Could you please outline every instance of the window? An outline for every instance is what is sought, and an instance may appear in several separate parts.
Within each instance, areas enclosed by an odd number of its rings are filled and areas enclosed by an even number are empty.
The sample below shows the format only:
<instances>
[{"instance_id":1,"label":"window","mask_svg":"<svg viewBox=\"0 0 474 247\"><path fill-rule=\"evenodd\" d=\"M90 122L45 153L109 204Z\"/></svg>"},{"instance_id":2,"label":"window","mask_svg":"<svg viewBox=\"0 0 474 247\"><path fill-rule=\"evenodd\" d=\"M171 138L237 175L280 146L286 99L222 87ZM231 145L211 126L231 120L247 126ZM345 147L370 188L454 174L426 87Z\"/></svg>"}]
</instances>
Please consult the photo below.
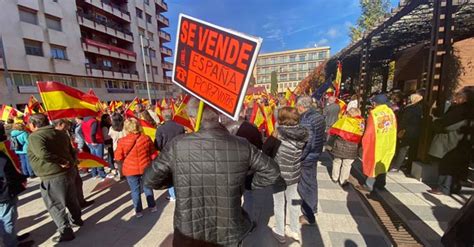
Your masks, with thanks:
<instances>
[{"instance_id":1,"label":"window","mask_svg":"<svg viewBox=\"0 0 474 247\"><path fill-rule=\"evenodd\" d=\"M143 14L142 10L141 10L137 8L136 9L136 16L139 18L143 18Z\"/></svg>"},{"instance_id":2,"label":"window","mask_svg":"<svg viewBox=\"0 0 474 247\"><path fill-rule=\"evenodd\" d=\"M51 57L55 59L60 59L65 60L67 59L66 52L66 48L61 46L51 45Z\"/></svg>"},{"instance_id":3,"label":"window","mask_svg":"<svg viewBox=\"0 0 474 247\"><path fill-rule=\"evenodd\" d=\"M300 54L299 57L299 61L305 61L306 57L306 55L304 54Z\"/></svg>"},{"instance_id":4,"label":"window","mask_svg":"<svg viewBox=\"0 0 474 247\"><path fill-rule=\"evenodd\" d=\"M291 62L295 62L296 60L296 55L290 55L289 60Z\"/></svg>"},{"instance_id":5,"label":"window","mask_svg":"<svg viewBox=\"0 0 474 247\"><path fill-rule=\"evenodd\" d=\"M29 74L13 73L13 81L16 86L33 86L32 79L31 80L31 75Z\"/></svg>"},{"instance_id":6,"label":"window","mask_svg":"<svg viewBox=\"0 0 474 247\"><path fill-rule=\"evenodd\" d=\"M139 27L138 30L140 36L145 36L145 30L144 29Z\"/></svg>"},{"instance_id":7,"label":"window","mask_svg":"<svg viewBox=\"0 0 474 247\"><path fill-rule=\"evenodd\" d=\"M32 40L24 39L24 43L26 54L28 55L43 56L42 42Z\"/></svg>"},{"instance_id":8,"label":"window","mask_svg":"<svg viewBox=\"0 0 474 247\"><path fill-rule=\"evenodd\" d=\"M296 80L297 76L296 78L296 73L291 73L289 77L290 80Z\"/></svg>"},{"instance_id":9,"label":"window","mask_svg":"<svg viewBox=\"0 0 474 247\"><path fill-rule=\"evenodd\" d=\"M122 84L122 88L125 89L132 89L132 87L133 87L131 82L125 81L123 81Z\"/></svg>"},{"instance_id":10,"label":"window","mask_svg":"<svg viewBox=\"0 0 474 247\"><path fill-rule=\"evenodd\" d=\"M324 59L325 57L325 52L320 52L319 55L319 59Z\"/></svg>"},{"instance_id":11,"label":"window","mask_svg":"<svg viewBox=\"0 0 474 247\"><path fill-rule=\"evenodd\" d=\"M103 66L108 68L112 68L112 62L109 60L103 60Z\"/></svg>"},{"instance_id":12,"label":"window","mask_svg":"<svg viewBox=\"0 0 474 247\"><path fill-rule=\"evenodd\" d=\"M150 66L148 65L146 65L146 73L150 73Z\"/></svg>"},{"instance_id":13,"label":"window","mask_svg":"<svg viewBox=\"0 0 474 247\"><path fill-rule=\"evenodd\" d=\"M291 64L290 66L290 70L288 71L296 71L297 69L297 65L295 64Z\"/></svg>"},{"instance_id":14,"label":"window","mask_svg":"<svg viewBox=\"0 0 474 247\"><path fill-rule=\"evenodd\" d=\"M152 19L151 15L147 14L146 13L146 18L147 22L151 24L152 23Z\"/></svg>"},{"instance_id":15,"label":"window","mask_svg":"<svg viewBox=\"0 0 474 247\"><path fill-rule=\"evenodd\" d=\"M156 66L152 66L153 74L158 74L158 67Z\"/></svg>"},{"instance_id":16,"label":"window","mask_svg":"<svg viewBox=\"0 0 474 247\"><path fill-rule=\"evenodd\" d=\"M46 24L48 28L59 31L62 31L61 23L61 19L53 16L46 15Z\"/></svg>"},{"instance_id":17,"label":"window","mask_svg":"<svg viewBox=\"0 0 474 247\"><path fill-rule=\"evenodd\" d=\"M156 52L152 49L150 49L149 54L150 57L155 58L156 58Z\"/></svg>"},{"instance_id":18,"label":"window","mask_svg":"<svg viewBox=\"0 0 474 247\"><path fill-rule=\"evenodd\" d=\"M21 7L19 9L20 22L21 21L37 25L38 23L37 17L37 13L36 11Z\"/></svg>"},{"instance_id":19,"label":"window","mask_svg":"<svg viewBox=\"0 0 474 247\"><path fill-rule=\"evenodd\" d=\"M288 79L288 74L280 74L280 81L287 81Z\"/></svg>"},{"instance_id":20,"label":"window","mask_svg":"<svg viewBox=\"0 0 474 247\"><path fill-rule=\"evenodd\" d=\"M154 41L154 34L152 32L148 32L148 38L150 41Z\"/></svg>"},{"instance_id":21,"label":"window","mask_svg":"<svg viewBox=\"0 0 474 247\"><path fill-rule=\"evenodd\" d=\"M144 0L144 3L147 5L149 5L149 0Z\"/></svg>"},{"instance_id":22,"label":"window","mask_svg":"<svg viewBox=\"0 0 474 247\"><path fill-rule=\"evenodd\" d=\"M144 48L143 51L144 51L144 55L147 56L148 56L148 48Z\"/></svg>"}]
</instances>

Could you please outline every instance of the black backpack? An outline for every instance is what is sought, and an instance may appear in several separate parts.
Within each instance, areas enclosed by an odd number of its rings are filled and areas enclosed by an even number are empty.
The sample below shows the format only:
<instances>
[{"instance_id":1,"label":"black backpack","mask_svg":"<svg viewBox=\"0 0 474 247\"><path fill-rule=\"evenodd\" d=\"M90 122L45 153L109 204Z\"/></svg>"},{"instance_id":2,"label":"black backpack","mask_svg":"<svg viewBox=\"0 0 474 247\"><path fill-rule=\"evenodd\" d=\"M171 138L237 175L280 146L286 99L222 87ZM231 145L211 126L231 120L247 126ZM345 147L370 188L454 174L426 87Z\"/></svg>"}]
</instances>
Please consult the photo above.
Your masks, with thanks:
<instances>
[{"instance_id":1,"label":"black backpack","mask_svg":"<svg viewBox=\"0 0 474 247\"><path fill-rule=\"evenodd\" d=\"M9 201L25 190L26 176L22 175L17 171L9 157L0 150L0 202L5 202Z\"/></svg>"}]
</instances>

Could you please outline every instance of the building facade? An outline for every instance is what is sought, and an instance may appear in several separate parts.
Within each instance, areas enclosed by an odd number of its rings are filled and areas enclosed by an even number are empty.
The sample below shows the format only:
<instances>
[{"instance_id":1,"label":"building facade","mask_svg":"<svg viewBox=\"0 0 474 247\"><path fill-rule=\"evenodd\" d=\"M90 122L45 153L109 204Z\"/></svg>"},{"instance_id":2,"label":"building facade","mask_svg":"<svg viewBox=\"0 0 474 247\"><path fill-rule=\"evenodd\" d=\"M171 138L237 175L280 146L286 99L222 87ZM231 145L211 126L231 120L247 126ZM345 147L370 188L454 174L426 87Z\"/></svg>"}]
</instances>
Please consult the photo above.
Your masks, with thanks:
<instances>
[{"instance_id":1,"label":"building facade","mask_svg":"<svg viewBox=\"0 0 474 247\"><path fill-rule=\"evenodd\" d=\"M168 10L167 4L162 0L10 0L3 2L0 11L0 39L4 51L0 68L2 75L0 81L0 104L23 104L27 102L30 95L37 93L35 81L58 81L85 91L92 88L102 101L119 100L131 100L135 97L147 98L145 75L146 68L152 98L170 97L179 90L171 83L171 77L167 75L173 66L165 58L173 56L171 49L163 45L171 40L170 34L162 29L169 26L169 20L162 14Z\"/></svg>"},{"instance_id":2,"label":"building facade","mask_svg":"<svg viewBox=\"0 0 474 247\"><path fill-rule=\"evenodd\" d=\"M304 79L311 71L330 56L330 47L319 47L315 48L311 48L278 52L262 54L258 55L257 64L254 71L254 76L256 80L256 86L263 86L269 93L271 86L271 72L276 71L278 86L278 92L281 93L285 92L287 88L294 90L300 81Z\"/></svg>"}]
</instances>

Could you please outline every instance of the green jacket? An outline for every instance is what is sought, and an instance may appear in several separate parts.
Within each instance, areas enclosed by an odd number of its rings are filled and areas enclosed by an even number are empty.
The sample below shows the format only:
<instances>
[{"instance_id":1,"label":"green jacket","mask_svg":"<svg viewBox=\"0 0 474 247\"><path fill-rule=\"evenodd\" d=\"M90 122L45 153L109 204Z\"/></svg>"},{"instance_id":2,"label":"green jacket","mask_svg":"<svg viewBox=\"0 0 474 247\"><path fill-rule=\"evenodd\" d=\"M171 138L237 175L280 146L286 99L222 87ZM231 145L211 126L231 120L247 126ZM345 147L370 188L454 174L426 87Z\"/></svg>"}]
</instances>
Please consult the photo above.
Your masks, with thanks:
<instances>
[{"instance_id":1,"label":"green jacket","mask_svg":"<svg viewBox=\"0 0 474 247\"><path fill-rule=\"evenodd\" d=\"M75 165L74 150L66 133L57 130L52 126L45 126L32 133L27 140L29 140L28 151L27 151L31 166L36 175L45 180L64 175ZM60 165L68 163L69 162L70 168L62 168Z\"/></svg>"}]
</instances>

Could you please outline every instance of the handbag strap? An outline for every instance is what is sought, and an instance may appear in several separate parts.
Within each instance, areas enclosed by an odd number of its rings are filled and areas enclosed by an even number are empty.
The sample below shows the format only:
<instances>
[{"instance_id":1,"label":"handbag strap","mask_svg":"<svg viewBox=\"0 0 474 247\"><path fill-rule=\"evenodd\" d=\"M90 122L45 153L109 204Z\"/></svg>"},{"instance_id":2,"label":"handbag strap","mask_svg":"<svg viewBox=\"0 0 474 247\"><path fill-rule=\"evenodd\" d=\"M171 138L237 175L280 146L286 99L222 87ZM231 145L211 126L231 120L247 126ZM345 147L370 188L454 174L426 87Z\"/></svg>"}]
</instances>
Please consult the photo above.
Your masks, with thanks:
<instances>
[{"instance_id":1,"label":"handbag strap","mask_svg":"<svg viewBox=\"0 0 474 247\"><path fill-rule=\"evenodd\" d=\"M135 139L134 143L128 152L126 153L125 158L127 157L136 145L137 141L141 136L141 134L139 134L139 136Z\"/></svg>"}]
</instances>

